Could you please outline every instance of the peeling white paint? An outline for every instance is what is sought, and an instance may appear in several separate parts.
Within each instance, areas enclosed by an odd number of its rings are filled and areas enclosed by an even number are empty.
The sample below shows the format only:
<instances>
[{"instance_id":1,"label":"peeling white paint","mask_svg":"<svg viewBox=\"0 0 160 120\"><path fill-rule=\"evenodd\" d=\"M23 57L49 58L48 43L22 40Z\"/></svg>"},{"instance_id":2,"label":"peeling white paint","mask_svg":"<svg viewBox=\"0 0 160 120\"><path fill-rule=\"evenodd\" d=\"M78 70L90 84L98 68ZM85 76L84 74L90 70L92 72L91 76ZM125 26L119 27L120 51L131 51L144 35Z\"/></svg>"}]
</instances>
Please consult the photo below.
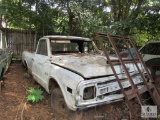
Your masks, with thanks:
<instances>
[{"instance_id":1,"label":"peeling white paint","mask_svg":"<svg viewBox=\"0 0 160 120\"><path fill-rule=\"evenodd\" d=\"M107 59L102 55L94 53L77 53L57 54L51 55L50 46L50 40L57 39L64 40L69 39L81 41L92 41L87 38L76 37L72 36L46 36L39 40L46 40L47 45L47 49L48 55L42 55L35 53L31 53L25 50L22 55L22 60L24 64L26 62L27 66L31 72L36 81L40 84L45 88L48 93L49 91L49 82L50 78L54 79L58 84L62 92L67 105L71 110L83 109L95 106L114 102L122 100L123 96L122 94L112 93L120 90L120 89L116 81L115 75L114 75L110 65L106 63ZM134 64L133 63L125 64L127 69L134 80L134 83L137 84L142 83L141 78ZM131 87L127 77L125 74L123 69L121 65L114 65L115 70L118 75L119 79L123 80L123 84L124 88ZM90 89L93 91L94 97L90 99L85 100L83 99L85 89L87 89L90 87L95 89ZM68 92L66 87L69 87L72 91L72 93ZM109 57L113 60L117 60L117 57ZM141 64L138 64L139 68L143 71Z\"/></svg>"}]
</instances>

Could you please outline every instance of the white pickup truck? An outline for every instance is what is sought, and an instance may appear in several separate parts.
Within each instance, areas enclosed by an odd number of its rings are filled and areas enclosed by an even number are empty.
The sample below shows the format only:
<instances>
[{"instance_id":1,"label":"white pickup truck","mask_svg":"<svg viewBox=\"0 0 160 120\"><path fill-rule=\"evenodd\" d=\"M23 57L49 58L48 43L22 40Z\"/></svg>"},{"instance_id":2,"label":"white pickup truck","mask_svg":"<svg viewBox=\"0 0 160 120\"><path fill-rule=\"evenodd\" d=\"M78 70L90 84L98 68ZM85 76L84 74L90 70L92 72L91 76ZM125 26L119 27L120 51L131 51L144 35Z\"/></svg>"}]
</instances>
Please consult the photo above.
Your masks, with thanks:
<instances>
[{"instance_id":1,"label":"white pickup truck","mask_svg":"<svg viewBox=\"0 0 160 120\"><path fill-rule=\"evenodd\" d=\"M45 88L47 92L51 94L51 104L54 110L59 109L57 110L61 112L65 112L65 110L69 108L71 110L75 111L79 109L84 109L95 106L116 102L122 100L124 96L120 92L120 88L109 64L106 63L107 60L105 56L100 54L99 51L93 41L87 38L71 36L45 36L39 40L37 47L36 52L23 51L22 58L23 63L28 69L31 73L36 81ZM122 82L123 87L127 89L131 86L126 75L125 74L123 69L121 65L113 65L119 78ZM129 72L132 77L135 84L143 83L138 71L133 63L127 63L126 66ZM138 65L143 72L144 70L139 63ZM118 59L112 56L111 59ZM57 106L60 105L61 109Z\"/></svg>"}]
</instances>

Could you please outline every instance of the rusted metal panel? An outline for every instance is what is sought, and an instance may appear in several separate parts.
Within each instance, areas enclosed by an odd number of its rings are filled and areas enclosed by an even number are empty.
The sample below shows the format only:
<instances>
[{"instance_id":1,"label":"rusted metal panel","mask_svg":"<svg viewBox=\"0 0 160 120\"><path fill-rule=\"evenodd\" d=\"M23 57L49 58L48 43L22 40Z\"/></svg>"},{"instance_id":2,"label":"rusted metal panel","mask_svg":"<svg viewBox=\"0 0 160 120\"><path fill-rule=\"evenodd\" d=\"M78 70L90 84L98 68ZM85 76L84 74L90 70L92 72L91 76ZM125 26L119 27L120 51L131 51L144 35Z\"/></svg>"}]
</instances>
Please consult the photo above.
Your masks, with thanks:
<instances>
[{"instance_id":1,"label":"rusted metal panel","mask_svg":"<svg viewBox=\"0 0 160 120\"><path fill-rule=\"evenodd\" d=\"M100 55L87 55L71 54L73 55L58 56L54 56L52 62L53 63L62 66L66 68L74 71L82 75L83 77L88 78L103 76L112 75L114 74L110 66L110 64L106 64L107 59L104 56ZM128 69L129 72L137 72L137 70L134 64L130 63L127 63L126 65ZM124 72L122 66L120 65L114 65L114 67L116 70L117 74L123 73ZM117 60L117 58L115 57L110 57L110 59L115 60L113 59ZM139 66L141 67L140 63Z\"/></svg>"}]
</instances>

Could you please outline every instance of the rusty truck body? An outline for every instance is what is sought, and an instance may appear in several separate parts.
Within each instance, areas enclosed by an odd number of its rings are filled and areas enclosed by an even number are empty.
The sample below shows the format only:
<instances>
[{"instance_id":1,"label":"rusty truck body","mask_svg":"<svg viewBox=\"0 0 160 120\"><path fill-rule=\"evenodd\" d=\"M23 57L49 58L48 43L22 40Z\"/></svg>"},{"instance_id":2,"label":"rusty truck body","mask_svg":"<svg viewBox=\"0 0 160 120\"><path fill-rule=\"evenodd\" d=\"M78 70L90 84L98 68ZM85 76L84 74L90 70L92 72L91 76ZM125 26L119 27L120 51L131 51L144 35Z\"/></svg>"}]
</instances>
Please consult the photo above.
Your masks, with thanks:
<instances>
[{"instance_id":1,"label":"rusty truck body","mask_svg":"<svg viewBox=\"0 0 160 120\"><path fill-rule=\"evenodd\" d=\"M56 36L52 35L50 36L45 36L39 40L36 51L34 52L24 51L22 55L22 59L23 63L28 69L33 76L34 79L42 86L43 86L48 93L51 93L51 102L53 98L54 100L54 95L57 88L61 91L66 105L69 109L75 111L78 109L84 109L104 104L107 104L123 100L124 95L120 93L120 88L116 80L116 78L110 66L110 64L106 63L107 59L103 54L102 56L94 43L91 39L87 38L71 36ZM125 63L126 67L130 74L135 84L137 85L142 83L141 77L134 63ZM125 73L122 66L118 64L115 64L114 67L121 81L124 88L126 89L131 87L131 86ZM137 64L142 72L142 73L146 73L141 65L141 64ZM110 59L115 60L118 58L110 55Z\"/></svg>"}]
</instances>

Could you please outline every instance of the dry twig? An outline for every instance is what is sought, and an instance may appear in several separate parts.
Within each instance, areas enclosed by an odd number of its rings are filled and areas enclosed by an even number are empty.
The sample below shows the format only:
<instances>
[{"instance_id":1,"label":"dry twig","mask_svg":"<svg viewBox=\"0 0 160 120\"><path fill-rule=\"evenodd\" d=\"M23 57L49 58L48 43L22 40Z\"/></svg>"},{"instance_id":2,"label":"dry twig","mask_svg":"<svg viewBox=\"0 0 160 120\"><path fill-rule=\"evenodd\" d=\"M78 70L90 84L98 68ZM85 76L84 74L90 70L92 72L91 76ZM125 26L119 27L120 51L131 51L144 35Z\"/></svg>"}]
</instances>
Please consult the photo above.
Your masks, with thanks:
<instances>
[{"instance_id":1,"label":"dry twig","mask_svg":"<svg viewBox=\"0 0 160 120\"><path fill-rule=\"evenodd\" d=\"M23 120L23 117L24 109L26 106L26 102L25 102L22 109L21 116L21 120Z\"/></svg>"},{"instance_id":2,"label":"dry twig","mask_svg":"<svg viewBox=\"0 0 160 120\"><path fill-rule=\"evenodd\" d=\"M20 110L21 105L25 98L26 97L24 97L21 102L18 108L16 115L15 120L17 120L19 110Z\"/></svg>"},{"instance_id":3,"label":"dry twig","mask_svg":"<svg viewBox=\"0 0 160 120\"><path fill-rule=\"evenodd\" d=\"M16 115L15 120L17 120L18 116L18 113L20 109L21 105L25 99L27 97L25 96L24 96L18 108ZM23 115L24 108L26 105L26 103L24 103L24 105L22 109L21 116L22 119ZM23 84L22 87L26 90L26 94L27 94L27 90L25 86Z\"/></svg>"}]
</instances>

